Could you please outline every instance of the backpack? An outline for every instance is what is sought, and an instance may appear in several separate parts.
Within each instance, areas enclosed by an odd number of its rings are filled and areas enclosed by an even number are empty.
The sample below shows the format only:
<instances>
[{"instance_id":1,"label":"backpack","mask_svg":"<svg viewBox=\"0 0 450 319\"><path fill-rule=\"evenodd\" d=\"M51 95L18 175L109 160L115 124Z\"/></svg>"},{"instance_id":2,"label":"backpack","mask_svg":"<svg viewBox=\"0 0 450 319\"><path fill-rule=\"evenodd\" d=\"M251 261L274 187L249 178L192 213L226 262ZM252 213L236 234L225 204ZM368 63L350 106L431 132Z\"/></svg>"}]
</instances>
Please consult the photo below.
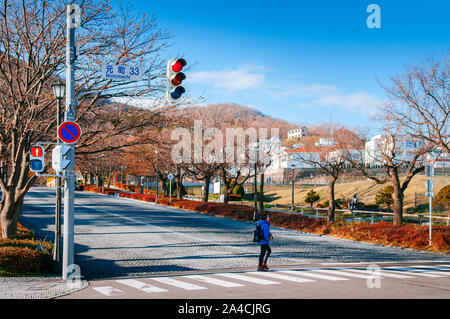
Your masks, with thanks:
<instances>
[{"instance_id":1,"label":"backpack","mask_svg":"<svg viewBox=\"0 0 450 319\"><path fill-rule=\"evenodd\" d=\"M261 227L258 223L256 226L256 227L255 231L254 229L253 242L257 242L261 241L263 236Z\"/></svg>"}]
</instances>

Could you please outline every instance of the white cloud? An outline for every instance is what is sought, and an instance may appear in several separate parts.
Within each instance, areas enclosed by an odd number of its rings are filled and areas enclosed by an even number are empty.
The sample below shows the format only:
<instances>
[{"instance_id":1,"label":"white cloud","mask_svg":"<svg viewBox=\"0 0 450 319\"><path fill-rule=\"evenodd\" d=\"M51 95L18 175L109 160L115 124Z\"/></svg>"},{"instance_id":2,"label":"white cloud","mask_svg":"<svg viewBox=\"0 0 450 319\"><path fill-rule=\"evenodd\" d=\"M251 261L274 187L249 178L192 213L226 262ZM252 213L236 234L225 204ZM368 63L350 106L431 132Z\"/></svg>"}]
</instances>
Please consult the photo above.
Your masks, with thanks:
<instances>
[{"instance_id":1,"label":"white cloud","mask_svg":"<svg viewBox=\"0 0 450 319\"><path fill-rule=\"evenodd\" d=\"M355 92L357 93L345 94L331 94L320 96L312 102L317 105L324 106L338 106L354 112L363 111L370 115L375 114L378 107L381 103L381 99L364 92Z\"/></svg>"},{"instance_id":2,"label":"white cloud","mask_svg":"<svg viewBox=\"0 0 450 319\"><path fill-rule=\"evenodd\" d=\"M306 98L313 98L327 94L333 94L339 92L338 88L334 86L316 83L310 84L300 83L296 83L283 87L285 88L270 93L271 96L278 99L281 99L289 97Z\"/></svg>"},{"instance_id":3,"label":"white cloud","mask_svg":"<svg viewBox=\"0 0 450 319\"><path fill-rule=\"evenodd\" d=\"M210 85L216 88L223 88L234 91L237 90L244 90L256 88L260 87L265 81L266 75L262 73L253 72L247 68L242 67L232 70L227 69L219 71L201 71L193 73L189 76L189 81L193 83L198 83L203 84Z\"/></svg>"}]
</instances>

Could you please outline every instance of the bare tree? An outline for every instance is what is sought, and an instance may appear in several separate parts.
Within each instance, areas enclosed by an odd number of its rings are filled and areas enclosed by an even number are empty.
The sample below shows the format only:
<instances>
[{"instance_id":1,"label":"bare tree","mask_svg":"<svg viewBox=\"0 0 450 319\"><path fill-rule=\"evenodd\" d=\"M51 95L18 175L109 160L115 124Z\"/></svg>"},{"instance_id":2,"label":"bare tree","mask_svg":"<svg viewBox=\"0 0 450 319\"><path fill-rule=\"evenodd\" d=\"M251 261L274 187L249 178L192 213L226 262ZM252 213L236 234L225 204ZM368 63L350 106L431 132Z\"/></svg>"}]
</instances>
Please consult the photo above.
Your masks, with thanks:
<instances>
[{"instance_id":1,"label":"bare tree","mask_svg":"<svg viewBox=\"0 0 450 319\"><path fill-rule=\"evenodd\" d=\"M409 136L434 144L438 147L442 148L446 153L450 154L450 135L449 118L450 110L449 87L450 65L447 56L444 55L440 61L431 57L421 64L416 66L412 65L406 68L406 73L402 75L393 76L391 86L383 86L391 100L382 108L382 112L402 127Z\"/></svg>"},{"instance_id":2,"label":"bare tree","mask_svg":"<svg viewBox=\"0 0 450 319\"><path fill-rule=\"evenodd\" d=\"M394 225L401 225L403 221L403 208L404 194L411 180L415 175L424 170L424 157L426 153L432 149L433 145L424 140L414 140L414 138L403 133L403 128L395 125L395 122L389 122L389 119L385 119L385 126L383 134L378 136L375 141L375 151L370 148L366 148L364 158L365 163L357 162L350 158L348 158L357 169L361 171L363 175L379 184L383 184L390 182L394 188L393 196ZM370 169L370 162L384 169L384 174L380 176L372 173ZM413 146L408 149L404 147L408 142Z\"/></svg>"},{"instance_id":3,"label":"bare tree","mask_svg":"<svg viewBox=\"0 0 450 319\"><path fill-rule=\"evenodd\" d=\"M35 175L29 173L29 159L30 145L39 141L55 141L56 124L55 101L50 86L58 77L65 67L65 46L66 2L54 0L22 0L16 1L0 0L0 154L8 173L0 182L2 197L0 204L0 220L3 237L15 238L18 218L22 207L24 196L36 179ZM103 63L109 62L122 63L139 63L144 66L146 73L156 76L162 69L163 62L159 53L166 45L167 35L156 27L154 19L144 15L133 17L125 7L114 13L109 1L86 0L79 3L83 10L81 27L77 33L78 57L78 65L96 69ZM110 108L105 104L100 103L101 93L94 96L84 95L77 108L77 120L83 127L84 135L77 148L78 154L116 149L124 146L120 143L110 144L115 136L134 135L143 127L157 124L158 115L161 111L141 116L134 109L128 115L126 108ZM92 90L120 89L125 83L102 79L97 72L87 71L78 71L76 91L76 95ZM155 94L158 88L153 91L145 90L138 92L126 89L121 91L123 95ZM100 117L104 126L99 126L97 121ZM135 138L134 143L141 142Z\"/></svg>"},{"instance_id":4,"label":"bare tree","mask_svg":"<svg viewBox=\"0 0 450 319\"><path fill-rule=\"evenodd\" d=\"M335 124L330 123L326 125L325 135L326 133L326 144L318 146L314 144L305 144L303 147L304 151L295 153L292 157L293 162L301 163L318 169L329 176L328 191L329 206L327 220L331 223L335 221L335 212L336 208L335 197L335 184L338 179L346 169L348 163L349 163L346 155L348 150L358 147L354 138L355 134L346 128Z\"/></svg>"}]
</instances>

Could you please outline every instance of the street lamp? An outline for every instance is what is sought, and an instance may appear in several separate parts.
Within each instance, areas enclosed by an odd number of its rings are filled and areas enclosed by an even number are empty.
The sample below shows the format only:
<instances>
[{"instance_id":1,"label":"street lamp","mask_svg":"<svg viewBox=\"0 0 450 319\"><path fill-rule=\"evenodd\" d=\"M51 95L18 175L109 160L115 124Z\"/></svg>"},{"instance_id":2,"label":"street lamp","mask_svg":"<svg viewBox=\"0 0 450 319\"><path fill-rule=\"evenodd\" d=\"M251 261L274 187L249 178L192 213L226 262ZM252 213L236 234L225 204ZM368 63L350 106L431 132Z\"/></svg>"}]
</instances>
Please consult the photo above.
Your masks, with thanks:
<instances>
[{"instance_id":1,"label":"street lamp","mask_svg":"<svg viewBox=\"0 0 450 319\"><path fill-rule=\"evenodd\" d=\"M294 206L294 189L295 173L295 164L291 164L292 172L292 192L291 207L291 211L293 211L295 207Z\"/></svg>"},{"instance_id":2,"label":"street lamp","mask_svg":"<svg viewBox=\"0 0 450 319\"><path fill-rule=\"evenodd\" d=\"M155 152L156 157L155 166L156 182L156 198L155 203L159 202L158 201L159 186L158 171L158 150L153 151Z\"/></svg>"},{"instance_id":3,"label":"street lamp","mask_svg":"<svg viewBox=\"0 0 450 319\"><path fill-rule=\"evenodd\" d=\"M255 150L255 154L254 173L255 173L254 180L254 213L253 220L256 221L258 220L258 216L257 199L258 194L257 191L257 166L258 150L259 142L257 139L254 143L253 141L253 146Z\"/></svg>"},{"instance_id":4,"label":"street lamp","mask_svg":"<svg viewBox=\"0 0 450 319\"><path fill-rule=\"evenodd\" d=\"M146 182L146 186L145 184L146 187L145 187L148 192L149 184L149 169L147 169L146 172L146 180L145 178Z\"/></svg>"},{"instance_id":5,"label":"street lamp","mask_svg":"<svg viewBox=\"0 0 450 319\"><path fill-rule=\"evenodd\" d=\"M61 249L61 214L62 202L61 198L62 190L62 179L60 176L56 176L55 179L56 196L55 219L55 247L53 256L53 260L57 263L61 262L60 261ZM57 102L56 116L57 124L57 132L61 122L61 111L60 113L62 99L64 98L65 94L65 85L60 79L57 83L52 84L52 89ZM57 145L62 144L61 143L57 135Z\"/></svg>"}]
</instances>

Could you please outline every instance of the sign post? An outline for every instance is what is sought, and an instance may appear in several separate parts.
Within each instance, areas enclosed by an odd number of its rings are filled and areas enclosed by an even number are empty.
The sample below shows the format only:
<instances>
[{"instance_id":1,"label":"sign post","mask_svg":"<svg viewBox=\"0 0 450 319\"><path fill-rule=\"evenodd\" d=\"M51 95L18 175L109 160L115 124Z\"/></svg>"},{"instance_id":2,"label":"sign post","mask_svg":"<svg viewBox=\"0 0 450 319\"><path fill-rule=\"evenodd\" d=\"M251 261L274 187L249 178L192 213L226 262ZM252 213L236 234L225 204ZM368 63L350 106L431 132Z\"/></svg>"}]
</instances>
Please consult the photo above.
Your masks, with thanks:
<instances>
[{"instance_id":1,"label":"sign post","mask_svg":"<svg viewBox=\"0 0 450 319\"><path fill-rule=\"evenodd\" d=\"M430 179L426 181L426 190L427 190L426 194L429 198L429 244L431 247L432 239L432 200L434 195L433 190L434 186L433 183L432 178L434 174L434 168L433 164L429 163L431 164L426 164L425 169L426 176L430 177L428 178Z\"/></svg>"},{"instance_id":2,"label":"sign post","mask_svg":"<svg viewBox=\"0 0 450 319\"><path fill-rule=\"evenodd\" d=\"M75 144L69 144L70 149L67 154L67 158L70 162L64 172L64 226L63 231L64 235L63 242L63 254L62 277L65 281L69 275L70 269L73 269L74 259L74 191L75 149ZM67 6L66 65L66 107L64 117L66 122L75 120L75 63L76 57L75 34L75 29L80 26L81 14L79 5L71 4Z\"/></svg>"}]
</instances>

